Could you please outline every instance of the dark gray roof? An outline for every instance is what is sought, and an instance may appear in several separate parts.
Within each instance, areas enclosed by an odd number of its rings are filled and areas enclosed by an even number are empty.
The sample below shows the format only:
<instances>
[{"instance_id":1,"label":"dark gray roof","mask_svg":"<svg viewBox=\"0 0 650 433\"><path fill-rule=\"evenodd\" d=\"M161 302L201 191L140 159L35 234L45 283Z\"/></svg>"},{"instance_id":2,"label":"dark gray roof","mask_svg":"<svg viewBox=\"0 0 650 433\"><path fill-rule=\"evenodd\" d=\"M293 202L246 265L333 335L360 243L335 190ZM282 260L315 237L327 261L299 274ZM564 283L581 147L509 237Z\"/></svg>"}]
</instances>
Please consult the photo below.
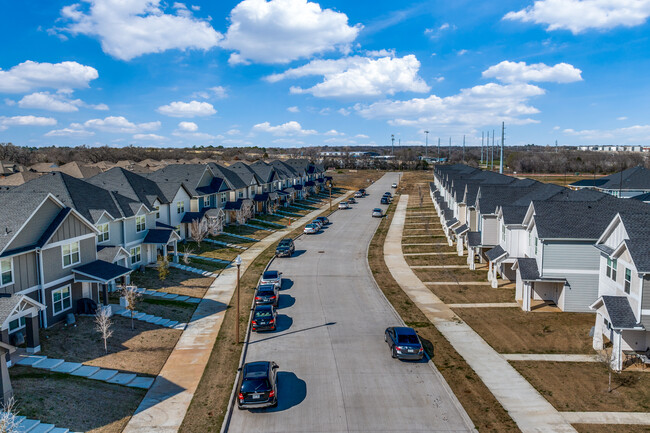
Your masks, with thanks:
<instances>
[{"instance_id":1,"label":"dark gray roof","mask_svg":"<svg viewBox=\"0 0 650 433\"><path fill-rule=\"evenodd\" d=\"M270 162L270 163L279 174L281 178L289 178L293 178L299 175L298 171L296 169L280 160L274 160Z\"/></svg>"},{"instance_id":2,"label":"dark gray roof","mask_svg":"<svg viewBox=\"0 0 650 433\"><path fill-rule=\"evenodd\" d=\"M632 309L626 296L609 296L603 295L602 299L608 315L610 318L610 322L613 328L618 329L629 329L639 326L635 317Z\"/></svg>"},{"instance_id":3,"label":"dark gray roof","mask_svg":"<svg viewBox=\"0 0 650 433\"><path fill-rule=\"evenodd\" d=\"M472 232L470 231L467 235L467 240L469 247L476 247L480 245L481 245L481 233L479 232Z\"/></svg>"},{"instance_id":4,"label":"dark gray roof","mask_svg":"<svg viewBox=\"0 0 650 433\"><path fill-rule=\"evenodd\" d=\"M634 263L639 273L650 273L650 236L645 236L644 238L634 239L629 239L625 240L625 243Z\"/></svg>"},{"instance_id":5,"label":"dark gray roof","mask_svg":"<svg viewBox=\"0 0 650 433\"><path fill-rule=\"evenodd\" d=\"M249 185L243 180L242 180L238 174L227 167L213 163L208 163L210 168L215 175L224 179L231 189L235 190L245 188Z\"/></svg>"},{"instance_id":6,"label":"dark gray roof","mask_svg":"<svg viewBox=\"0 0 650 433\"><path fill-rule=\"evenodd\" d=\"M88 182L105 189L109 191L115 191L120 194L131 199L138 201L146 205L150 209L154 208L153 203L157 198L162 203L170 203L174 198L176 191L169 195L165 194L156 182L144 176L132 172L121 167L114 167L107 171L87 179Z\"/></svg>"},{"instance_id":7,"label":"dark gray roof","mask_svg":"<svg viewBox=\"0 0 650 433\"><path fill-rule=\"evenodd\" d=\"M253 170L247 165L242 162L238 162L233 164L228 167L231 171L237 174L244 183L248 186L255 184L259 184L263 183Z\"/></svg>"},{"instance_id":8,"label":"dark gray roof","mask_svg":"<svg viewBox=\"0 0 650 433\"><path fill-rule=\"evenodd\" d=\"M101 260L97 260L90 263L77 267L72 270L73 272L85 275L102 282L107 282L128 274L131 273L131 269Z\"/></svg>"},{"instance_id":9,"label":"dark gray roof","mask_svg":"<svg viewBox=\"0 0 650 433\"><path fill-rule=\"evenodd\" d=\"M499 258L507 254L505 250L499 245L497 245L497 246L491 249L485 253L485 254L489 261L494 261Z\"/></svg>"},{"instance_id":10,"label":"dark gray roof","mask_svg":"<svg viewBox=\"0 0 650 433\"><path fill-rule=\"evenodd\" d=\"M642 166L636 166L605 177L603 178L609 180L604 184L599 186L599 188L609 190L650 190L650 170Z\"/></svg>"},{"instance_id":11,"label":"dark gray roof","mask_svg":"<svg viewBox=\"0 0 650 433\"><path fill-rule=\"evenodd\" d=\"M205 195L206 192L197 190L197 189L207 167L209 166L201 164L171 164L147 175L148 178L157 183L166 195L175 194L180 186L182 184L192 196L198 196Z\"/></svg>"},{"instance_id":12,"label":"dark gray roof","mask_svg":"<svg viewBox=\"0 0 650 433\"><path fill-rule=\"evenodd\" d=\"M579 188L584 188L597 187L601 186L605 184L609 181L608 179L600 178L596 179L582 179L573 183L569 184L569 186Z\"/></svg>"},{"instance_id":13,"label":"dark gray roof","mask_svg":"<svg viewBox=\"0 0 650 433\"><path fill-rule=\"evenodd\" d=\"M468 225L464 224L454 229L454 231L457 235L461 235L468 231L469 231Z\"/></svg>"},{"instance_id":14,"label":"dark gray roof","mask_svg":"<svg viewBox=\"0 0 650 433\"><path fill-rule=\"evenodd\" d=\"M446 226L449 227L453 226L454 224L458 223L458 222L457 218L452 218L452 219L446 222Z\"/></svg>"},{"instance_id":15,"label":"dark gray roof","mask_svg":"<svg viewBox=\"0 0 650 433\"><path fill-rule=\"evenodd\" d=\"M166 229L149 229L143 241L144 244L167 244L174 233L174 230Z\"/></svg>"},{"instance_id":16,"label":"dark gray roof","mask_svg":"<svg viewBox=\"0 0 650 433\"><path fill-rule=\"evenodd\" d=\"M29 193L25 192L17 194L13 192L4 192L0 193L0 252L6 247L33 213L47 197L47 193L43 192L37 193Z\"/></svg>"},{"instance_id":17,"label":"dark gray roof","mask_svg":"<svg viewBox=\"0 0 650 433\"><path fill-rule=\"evenodd\" d=\"M535 258L518 258L517 261L518 266L522 280L527 281L531 281L538 280L540 277L536 260Z\"/></svg>"},{"instance_id":18,"label":"dark gray roof","mask_svg":"<svg viewBox=\"0 0 650 433\"><path fill-rule=\"evenodd\" d=\"M24 184L14 188L6 193L25 195L36 193L50 193L67 206L73 208L85 218L93 223L97 223L97 219L105 210L114 218L129 217L134 215L142 204L140 201L129 198L121 194L113 192L90 183L86 180L78 179L60 172L51 172L43 175Z\"/></svg>"},{"instance_id":19,"label":"dark gray roof","mask_svg":"<svg viewBox=\"0 0 650 433\"><path fill-rule=\"evenodd\" d=\"M263 161L259 160L249 165L250 169L252 169L262 181L264 183L270 183L273 179L276 173L274 168L272 165L268 164Z\"/></svg>"},{"instance_id":20,"label":"dark gray roof","mask_svg":"<svg viewBox=\"0 0 650 433\"><path fill-rule=\"evenodd\" d=\"M631 199L636 200L647 202L650 202L650 192L646 193L645 193L637 195L633 197L631 197Z\"/></svg>"}]
</instances>

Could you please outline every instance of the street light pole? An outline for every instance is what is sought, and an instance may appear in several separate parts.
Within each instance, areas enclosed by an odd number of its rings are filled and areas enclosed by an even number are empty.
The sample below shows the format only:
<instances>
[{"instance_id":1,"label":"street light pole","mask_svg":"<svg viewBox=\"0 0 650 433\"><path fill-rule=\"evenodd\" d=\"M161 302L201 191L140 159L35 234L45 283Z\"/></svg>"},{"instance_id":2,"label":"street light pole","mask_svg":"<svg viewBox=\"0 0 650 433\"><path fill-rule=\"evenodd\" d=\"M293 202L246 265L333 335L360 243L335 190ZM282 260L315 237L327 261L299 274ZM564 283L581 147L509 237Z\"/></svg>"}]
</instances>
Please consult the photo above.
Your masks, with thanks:
<instances>
[{"instance_id":1,"label":"street light pole","mask_svg":"<svg viewBox=\"0 0 650 433\"><path fill-rule=\"evenodd\" d=\"M236 319L236 324L235 328L236 332L236 343L239 344L240 338L239 340L240 312L240 267L242 263L241 255L238 255L235 260L235 263L237 267L237 282L236 289L237 293L236 302L236 312L237 310Z\"/></svg>"},{"instance_id":2,"label":"street light pole","mask_svg":"<svg viewBox=\"0 0 650 433\"><path fill-rule=\"evenodd\" d=\"M427 130L424 131L425 135L425 157L428 157L428 137L429 131Z\"/></svg>"},{"instance_id":3,"label":"street light pole","mask_svg":"<svg viewBox=\"0 0 650 433\"><path fill-rule=\"evenodd\" d=\"M331 213L332 209L332 182L330 179L329 184L329 210Z\"/></svg>"}]
</instances>

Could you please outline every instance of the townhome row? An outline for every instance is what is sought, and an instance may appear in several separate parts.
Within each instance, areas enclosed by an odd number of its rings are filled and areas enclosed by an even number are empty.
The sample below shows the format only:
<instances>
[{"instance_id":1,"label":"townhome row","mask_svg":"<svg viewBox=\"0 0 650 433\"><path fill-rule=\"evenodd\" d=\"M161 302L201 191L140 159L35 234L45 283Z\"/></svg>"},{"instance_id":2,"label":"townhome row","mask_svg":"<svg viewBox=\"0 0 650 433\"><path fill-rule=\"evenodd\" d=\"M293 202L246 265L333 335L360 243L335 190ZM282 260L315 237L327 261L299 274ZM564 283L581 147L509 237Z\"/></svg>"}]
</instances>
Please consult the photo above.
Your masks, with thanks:
<instances>
[{"instance_id":1,"label":"townhome row","mask_svg":"<svg viewBox=\"0 0 650 433\"><path fill-rule=\"evenodd\" d=\"M252 206L256 212L264 212L272 206L284 204L315 191L325 183L324 168L302 160L260 162L251 164L237 163L227 167L212 163L204 165L171 165L145 176L117 167L83 180L58 172L47 173L22 185L0 190L0 341L12 344L17 333L24 333L29 351L38 352L38 327L47 327L62 320L70 313L83 312L85 302L77 302L84 298L106 303L108 291L118 284L127 283L133 270L156 262L158 257L178 259L178 242L190 236L187 226L195 219L200 219L212 209L224 209L227 222L234 222L236 212L243 206Z\"/></svg>"},{"instance_id":2,"label":"townhome row","mask_svg":"<svg viewBox=\"0 0 650 433\"><path fill-rule=\"evenodd\" d=\"M553 304L562 312L597 312L593 347L602 348L603 334L614 345L616 367L620 368L621 353L626 350L645 351L650 345L650 231L650 205L642 201L617 198L611 194L591 189L572 190L560 186L483 171L460 164L435 166L434 181L430 184L431 194L450 245L456 244L458 254L462 256L467 251L469 269L475 269L477 263L488 263L488 280L497 288L499 277L515 283L517 300L526 312L541 304ZM644 304L643 287L647 290Z\"/></svg>"}]
</instances>

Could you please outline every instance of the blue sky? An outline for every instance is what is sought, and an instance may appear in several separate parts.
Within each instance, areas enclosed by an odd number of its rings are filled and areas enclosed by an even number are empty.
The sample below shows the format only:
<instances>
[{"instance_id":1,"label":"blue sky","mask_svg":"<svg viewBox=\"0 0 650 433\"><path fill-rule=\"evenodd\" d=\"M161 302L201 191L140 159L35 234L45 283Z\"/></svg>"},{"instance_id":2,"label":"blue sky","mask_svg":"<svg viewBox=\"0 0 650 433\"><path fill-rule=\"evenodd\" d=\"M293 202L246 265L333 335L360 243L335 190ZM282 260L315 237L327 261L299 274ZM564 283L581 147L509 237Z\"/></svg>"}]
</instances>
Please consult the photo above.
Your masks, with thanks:
<instances>
[{"instance_id":1,"label":"blue sky","mask_svg":"<svg viewBox=\"0 0 650 433\"><path fill-rule=\"evenodd\" d=\"M424 143L425 130L430 131L429 144L452 137L453 144L480 144L481 132L499 128L502 121L506 122L506 144L548 144L649 143L650 48L649 35L650 0L556 0L481 2L462 1L342 1L270 0L166 2L151 0L93 0L80 2L55 0L36 2L5 2L0 24L0 141L29 146L62 145L130 145L172 147L199 145L286 147L309 145L388 145L392 134L404 145Z\"/></svg>"}]
</instances>

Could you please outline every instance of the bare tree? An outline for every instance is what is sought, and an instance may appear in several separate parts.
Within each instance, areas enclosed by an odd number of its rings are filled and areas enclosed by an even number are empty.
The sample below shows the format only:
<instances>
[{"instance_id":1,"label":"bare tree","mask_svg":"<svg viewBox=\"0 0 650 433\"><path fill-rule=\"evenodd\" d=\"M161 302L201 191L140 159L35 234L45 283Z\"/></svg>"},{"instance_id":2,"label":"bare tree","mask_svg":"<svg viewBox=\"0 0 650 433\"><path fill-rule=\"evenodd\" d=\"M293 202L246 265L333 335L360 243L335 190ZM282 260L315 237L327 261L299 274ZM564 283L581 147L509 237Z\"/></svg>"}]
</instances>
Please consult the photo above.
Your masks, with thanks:
<instances>
[{"instance_id":1,"label":"bare tree","mask_svg":"<svg viewBox=\"0 0 650 433\"><path fill-rule=\"evenodd\" d=\"M162 281L166 280L169 275L169 263L167 259L161 255L159 255L157 261L157 267L159 280Z\"/></svg>"},{"instance_id":2,"label":"bare tree","mask_svg":"<svg viewBox=\"0 0 650 433\"><path fill-rule=\"evenodd\" d=\"M239 210L236 211L236 220L238 224L245 224L248 220L254 216L254 208L252 203L244 202Z\"/></svg>"},{"instance_id":3,"label":"bare tree","mask_svg":"<svg viewBox=\"0 0 650 433\"><path fill-rule=\"evenodd\" d=\"M12 396L8 401L2 404L2 409L0 413L0 433L19 433L19 423L18 412L16 408L15 401Z\"/></svg>"},{"instance_id":4,"label":"bare tree","mask_svg":"<svg viewBox=\"0 0 650 433\"><path fill-rule=\"evenodd\" d=\"M113 332L111 328L112 325L112 321L108 312L108 307L101 306L97 310L95 316L95 330L100 333L102 338L104 342L105 353L108 353L107 344L107 340L112 336Z\"/></svg>"},{"instance_id":5,"label":"bare tree","mask_svg":"<svg viewBox=\"0 0 650 433\"><path fill-rule=\"evenodd\" d=\"M278 202L276 201L271 201L269 204L268 208L268 212L269 214L273 214L276 213L279 207Z\"/></svg>"},{"instance_id":6,"label":"bare tree","mask_svg":"<svg viewBox=\"0 0 650 433\"><path fill-rule=\"evenodd\" d=\"M131 327L133 331L134 328L134 321L133 317L137 302L140 300L141 296L140 292L138 292L135 286L126 285L122 290L122 296L126 301L127 304L125 308L130 311L131 323Z\"/></svg>"},{"instance_id":7,"label":"bare tree","mask_svg":"<svg viewBox=\"0 0 650 433\"><path fill-rule=\"evenodd\" d=\"M190 247L187 245L185 245L183 251L183 262L185 265L189 265L190 263L190 255L193 254L194 250Z\"/></svg>"},{"instance_id":8,"label":"bare tree","mask_svg":"<svg viewBox=\"0 0 650 433\"><path fill-rule=\"evenodd\" d=\"M210 215L207 219L207 223L208 233L213 236L217 236L218 234L222 233L225 223L225 212L221 209L217 209L217 215Z\"/></svg>"},{"instance_id":9,"label":"bare tree","mask_svg":"<svg viewBox=\"0 0 650 433\"><path fill-rule=\"evenodd\" d=\"M201 248L201 242L207 237L208 233L208 227L207 222L205 218L195 219L190 223L190 232L191 236L196 242L198 247Z\"/></svg>"},{"instance_id":10,"label":"bare tree","mask_svg":"<svg viewBox=\"0 0 650 433\"><path fill-rule=\"evenodd\" d=\"M597 353L597 359L603 364L604 364L608 371L608 393L612 393L612 373L617 372L614 365L615 358L613 350L609 352L606 348L602 350Z\"/></svg>"}]
</instances>

